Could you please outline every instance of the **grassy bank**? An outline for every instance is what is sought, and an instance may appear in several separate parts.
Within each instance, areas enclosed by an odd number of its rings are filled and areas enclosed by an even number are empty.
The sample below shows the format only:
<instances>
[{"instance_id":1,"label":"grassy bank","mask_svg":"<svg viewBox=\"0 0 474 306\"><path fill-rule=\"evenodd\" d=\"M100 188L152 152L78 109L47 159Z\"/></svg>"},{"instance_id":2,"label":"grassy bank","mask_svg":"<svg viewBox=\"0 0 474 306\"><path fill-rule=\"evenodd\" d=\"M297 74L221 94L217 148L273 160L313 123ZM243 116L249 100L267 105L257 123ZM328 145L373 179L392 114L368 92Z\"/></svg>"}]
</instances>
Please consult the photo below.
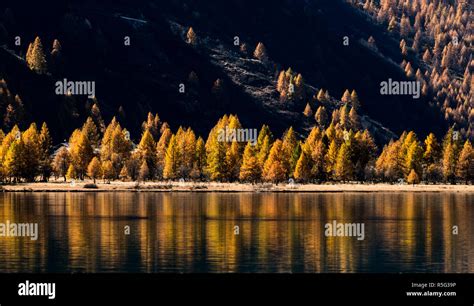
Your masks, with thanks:
<instances>
[{"instance_id":1,"label":"grassy bank","mask_svg":"<svg viewBox=\"0 0 474 306\"><path fill-rule=\"evenodd\" d=\"M37 183L24 183L8 185L2 185L1 190L5 192L127 192L209 192L463 192L474 193L474 185L448 185L444 184L432 185L421 184L417 185L395 184L387 184L383 183L373 184L343 183L325 184L268 184L270 183L256 184L227 183L203 182L205 183L190 182L148 182L144 183L128 182L113 182L109 184L97 181L95 185L90 181L72 183L59 182Z\"/></svg>"}]
</instances>

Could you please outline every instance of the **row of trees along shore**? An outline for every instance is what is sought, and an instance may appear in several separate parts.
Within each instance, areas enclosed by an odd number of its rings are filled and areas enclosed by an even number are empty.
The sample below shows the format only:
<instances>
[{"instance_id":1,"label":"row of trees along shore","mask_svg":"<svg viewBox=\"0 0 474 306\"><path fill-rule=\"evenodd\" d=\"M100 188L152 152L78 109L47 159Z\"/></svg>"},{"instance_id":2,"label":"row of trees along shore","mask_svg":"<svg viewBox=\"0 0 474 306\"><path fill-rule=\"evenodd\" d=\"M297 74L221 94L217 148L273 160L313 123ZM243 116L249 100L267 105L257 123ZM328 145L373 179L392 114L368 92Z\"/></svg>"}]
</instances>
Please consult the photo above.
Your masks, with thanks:
<instances>
[{"instance_id":1,"label":"row of trees along shore","mask_svg":"<svg viewBox=\"0 0 474 306\"><path fill-rule=\"evenodd\" d=\"M370 133L366 130L361 130L353 110L351 117L346 105L334 112L329 124L314 126L306 138L301 139L291 126L280 139L275 137L267 125L261 127L256 142L220 141L219 132L226 129L231 131L243 128L236 115L224 115L210 132L206 140L196 136L192 129L180 127L174 134L166 122L162 122L158 115L149 114L142 127L143 131L139 142L136 146L130 138L130 134L114 117L108 125L100 128L90 116L81 128L74 130L68 142L53 152L51 138L47 126L44 122L39 130L34 122L23 132L15 125L6 135L0 131L0 180L5 183L47 181L52 177L65 180L102 179L107 183L114 180L135 181L178 180L237 182L283 182L291 179L303 183L362 181L379 182L398 182L402 179L411 184L427 182L471 183L474 177L474 151L469 140L463 141L452 128L439 143L434 134L430 134L422 142L413 131L405 132L396 140L392 140L384 146L380 153Z\"/></svg>"}]
</instances>

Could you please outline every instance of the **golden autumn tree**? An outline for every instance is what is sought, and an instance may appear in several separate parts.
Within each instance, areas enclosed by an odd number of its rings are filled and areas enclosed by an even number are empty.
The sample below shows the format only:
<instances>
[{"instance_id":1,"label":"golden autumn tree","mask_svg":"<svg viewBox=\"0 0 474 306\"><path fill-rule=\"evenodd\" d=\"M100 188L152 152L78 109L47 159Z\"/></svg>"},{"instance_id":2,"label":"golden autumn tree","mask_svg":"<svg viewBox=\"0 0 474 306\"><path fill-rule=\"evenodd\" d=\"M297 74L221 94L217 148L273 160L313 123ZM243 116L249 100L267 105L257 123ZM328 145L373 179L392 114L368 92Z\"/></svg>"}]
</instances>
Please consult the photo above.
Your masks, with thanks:
<instances>
[{"instance_id":1,"label":"golden autumn tree","mask_svg":"<svg viewBox=\"0 0 474 306\"><path fill-rule=\"evenodd\" d=\"M52 168L54 173L56 177L63 177L65 182L67 180L66 175L68 171L69 166L71 163L71 157L67 148L68 147L62 146L57 152L54 157L52 164Z\"/></svg>"},{"instance_id":2,"label":"golden autumn tree","mask_svg":"<svg viewBox=\"0 0 474 306\"><path fill-rule=\"evenodd\" d=\"M221 136L229 122L229 117L225 114L218 122L210 132L206 144L207 165L206 169L210 179L220 181L225 180L228 168L226 163L227 147L225 140Z\"/></svg>"},{"instance_id":3,"label":"golden autumn tree","mask_svg":"<svg viewBox=\"0 0 474 306\"><path fill-rule=\"evenodd\" d=\"M73 164L70 164L66 173L66 178L70 180L76 179L77 177L77 173Z\"/></svg>"},{"instance_id":4,"label":"golden autumn tree","mask_svg":"<svg viewBox=\"0 0 474 306\"><path fill-rule=\"evenodd\" d=\"M140 180L146 181L149 178L150 174L149 168L147 163L146 160L143 160L139 170L139 176Z\"/></svg>"},{"instance_id":5,"label":"golden autumn tree","mask_svg":"<svg viewBox=\"0 0 474 306\"><path fill-rule=\"evenodd\" d=\"M418 184L420 183L419 174L418 176L417 172L413 169L412 168L407 178L407 183L410 184L414 184L412 185Z\"/></svg>"},{"instance_id":6,"label":"golden autumn tree","mask_svg":"<svg viewBox=\"0 0 474 306\"><path fill-rule=\"evenodd\" d=\"M299 158L297 162L294 174L294 178L300 181L304 182L308 181L311 177L311 171L312 167L311 162L311 158L308 153L304 149L301 153Z\"/></svg>"},{"instance_id":7,"label":"golden autumn tree","mask_svg":"<svg viewBox=\"0 0 474 306\"><path fill-rule=\"evenodd\" d=\"M43 74L47 72L47 64L46 59L41 40L39 37L36 37L31 47L27 52L27 58L26 58L29 68L40 74Z\"/></svg>"},{"instance_id":8,"label":"golden autumn tree","mask_svg":"<svg viewBox=\"0 0 474 306\"><path fill-rule=\"evenodd\" d=\"M253 54L255 58L260 60L263 61L267 60L268 58L268 56L266 48L262 42L259 42L257 45L255 50Z\"/></svg>"},{"instance_id":9,"label":"golden autumn tree","mask_svg":"<svg viewBox=\"0 0 474 306\"><path fill-rule=\"evenodd\" d=\"M167 126L165 126L162 133L156 146L156 156L157 164L156 175L159 180L163 177L163 172L165 164L166 153L172 134L171 129Z\"/></svg>"},{"instance_id":10,"label":"golden autumn tree","mask_svg":"<svg viewBox=\"0 0 474 306\"><path fill-rule=\"evenodd\" d=\"M180 152L179 150L177 137L174 135L172 135L166 153L164 170L163 173L163 177L166 179L176 179L179 175L179 168Z\"/></svg>"},{"instance_id":11,"label":"golden autumn tree","mask_svg":"<svg viewBox=\"0 0 474 306\"><path fill-rule=\"evenodd\" d=\"M313 112L309 103L307 103L305 108L303 112L304 116L309 118L310 117L312 116Z\"/></svg>"},{"instance_id":12,"label":"golden autumn tree","mask_svg":"<svg viewBox=\"0 0 474 306\"><path fill-rule=\"evenodd\" d=\"M115 175L115 171L112 162L109 160L107 160L102 163L102 176L105 184L106 183L110 183L110 181L114 179Z\"/></svg>"},{"instance_id":13,"label":"golden autumn tree","mask_svg":"<svg viewBox=\"0 0 474 306\"><path fill-rule=\"evenodd\" d=\"M346 181L351 180L353 176L353 166L350 159L350 150L349 146L345 141L341 146L338 152L336 161L334 169L334 175L337 180Z\"/></svg>"},{"instance_id":14,"label":"golden autumn tree","mask_svg":"<svg viewBox=\"0 0 474 306\"><path fill-rule=\"evenodd\" d=\"M87 167L94 154L92 146L86 134L79 130L75 130L71 136L69 141L71 158L76 172L77 177L82 180L87 172Z\"/></svg>"},{"instance_id":15,"label":"golden autumn tree","mask_svg":"<svg viewBox=\"0 0 474 306\"><path fill-rule=\"evenodd\" d=\"M155 177L156 161L156 155L155 151L156 145L150 132L147 129L143 134L137 149L137 153L138 152L142 161L142 166L144 161L146 161L148 170L149 177L146 179L152 179Z\"/></svg>"},{"instance_id":16,"label":"golden autumn tree","mask_svg":"<svg viewBox=\"0 0 474 306\"><path fill-rule=\"evenodd\" d=\"M268 157L264 165L263 172L263 180L270 181L275 183L280 182L285 180L287 175L287 167L284 160L285 154L283 147L283 142L278 139L273 144Z\"/></svg>"},{"instance_id":17,"label":"golden autumn tree","mask_svg":"<svg viewBox=\"0 0 474 306\"><path fill-rule=\"evenodd\" d=\"M193 28L191 27L189 27L189 28L186 35L187 40L186 41L188 44L195 45L197 44L198 40L197 41L197 36Z\"/></svg>"},{"instance_id":18,"label":"golden autumn tree","mask_svg":"<svg viewBox=\"0 0 474 306\"><path fill-rule=\"evenodd\" d=\"M102 169L100 161L97 157L94 157L89 164L87 170L87 175L92 179L94 184L96 183L96 179L102 176Z\"/></svg>"},{"instance_id":19,"label":"golden autumn tree","mask_svg":"<svg viewBox=\"0 0 474 306\"><path fill-rule=\"evenodd\" d=\"M244 150L242 166L240 168L240 172L239 176L240 180L244 181L248 181L254 183L259 179L261 174L261 170L257 156L257 147L248 142Z\"/></svg>"},{"instance_id":20,"label":"golden autumn tree","mask_svg":"<svg viewBox=\"0 0 474 306\"><path fill-rule=\"evenodd\" d=\"M52 139L50 135L49 130L46 123L43 123L41 129L39 136L39 173L41 176L42 181L47 181L51 174L52 169L51 164L51 160L50 156L52 144Z\"/></svg>"},{"instance_id":21,"label":"golden autumn tree","mask_svg":"<svg viewBox=\"0 0 474 306\"><path fill-rule=\"evenodd\" d=\"M472 145L468 139L464 144L463 148L460 153L458 162L456 168L456 175L458 179L463 180L466 184L474 179L474 151Z\"/></svg>"},{"instance_id":22,"label":"golden autumn tree","mask_svg":"<svg viewBox=\"0 0 474 306\"><path fill-rule=\"evenodd\" d=\"M297 140L295 131L291 126L285 133L283 137L282 145L283 155L283 162L286 169L285 173L293 175L296 164L299 158L299 144Z\"/></svg>"}]
</instances>

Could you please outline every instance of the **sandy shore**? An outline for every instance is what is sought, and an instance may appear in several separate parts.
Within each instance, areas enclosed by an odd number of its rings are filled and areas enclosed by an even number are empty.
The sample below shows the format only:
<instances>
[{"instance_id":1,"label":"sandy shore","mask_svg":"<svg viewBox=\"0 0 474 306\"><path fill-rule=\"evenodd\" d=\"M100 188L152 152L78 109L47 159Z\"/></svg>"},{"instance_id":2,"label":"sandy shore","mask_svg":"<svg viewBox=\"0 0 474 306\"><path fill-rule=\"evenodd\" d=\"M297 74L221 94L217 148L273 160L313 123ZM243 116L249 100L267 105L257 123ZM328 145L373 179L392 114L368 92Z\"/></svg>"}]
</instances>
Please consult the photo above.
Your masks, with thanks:
<instances>
[{"instance_id":1,"label":"sandy shore","mask_svg":"<svg viewBox=\"0 0 474 306\"><path fill-rule=\"evenodd\" d=\"M262 184L216 183L176 182L149 182L137 184L136 182L114 182L107 184L101 181L96 183L97 188L88 188L84 185L93 183L90 181L78 182L74 184L59 182L37 183L24 183L12 185L1 185L1 191L6 192L453 192L474 193L474 185L427 185L423 184L417 185L395 184L360 184L356 183L340 184L271 184L266 183Z\"/></svg>"}]
</instances>

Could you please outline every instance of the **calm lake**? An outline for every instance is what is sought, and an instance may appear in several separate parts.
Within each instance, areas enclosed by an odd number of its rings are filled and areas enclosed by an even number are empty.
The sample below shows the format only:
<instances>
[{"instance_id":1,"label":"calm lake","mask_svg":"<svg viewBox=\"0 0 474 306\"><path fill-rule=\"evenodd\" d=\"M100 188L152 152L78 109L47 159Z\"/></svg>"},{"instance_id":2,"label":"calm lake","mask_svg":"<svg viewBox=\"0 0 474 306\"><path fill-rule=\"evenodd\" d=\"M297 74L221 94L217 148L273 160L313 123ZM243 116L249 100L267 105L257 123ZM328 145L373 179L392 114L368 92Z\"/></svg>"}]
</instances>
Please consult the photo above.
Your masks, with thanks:
<instances>
[{"instance_id":1,"label":"calm lake","mask_svg":"<svg viewBox=\"0 0 474 306\"><path fill-rule=\"evenodd\" d=\"M34 241L27 237L0 237L0 272L268 272L442 272L474 272L474 194L451 193L131 193L0 193L0 222L38 223L38 240ZM325 224L334 221L345 223L363 223L365 231L364 241L354 237L325 237ZM453 225L458 227L458 235L453 235Z\"/></svg>"}]
</instances>

